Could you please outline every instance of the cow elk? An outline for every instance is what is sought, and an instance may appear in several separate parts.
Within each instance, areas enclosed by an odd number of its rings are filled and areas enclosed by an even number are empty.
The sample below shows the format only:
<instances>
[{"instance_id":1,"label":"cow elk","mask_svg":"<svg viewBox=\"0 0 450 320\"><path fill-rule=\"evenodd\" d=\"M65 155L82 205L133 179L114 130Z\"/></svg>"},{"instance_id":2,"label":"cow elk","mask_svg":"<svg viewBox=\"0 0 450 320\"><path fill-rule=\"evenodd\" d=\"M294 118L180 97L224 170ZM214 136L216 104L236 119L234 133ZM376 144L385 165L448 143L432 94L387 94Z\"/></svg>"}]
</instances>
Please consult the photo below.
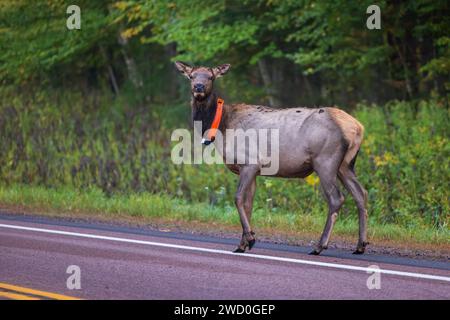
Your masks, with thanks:
<instances>
[{"instance_id":1,"label":"cow elk","mask_svg":"<svg viewBox=\"0 0 450 320\"><path fill-rule=\"evenodd\" d=\"M216 128L224 137L227 129L257 130L270 128L279 130L278 154L279 167L275 177L292 178L304 178L315 172L319 175L321 187L328 205L328 215L322 235L318 243L310 254L318 255L327 248L332 230L340 209L345 198L338 188L338 178L355 200L359 214L359 239L354 254L363 254L367 244L367 193L355 175L354 169L356 158L362 142L364 128L360 122L342 110L333 107L315 108L296 108L276 109L258 105L238 104L224 104L214 91L213 86L214 80L224 75L230 68L229 63L214 67L194 67L178 61L174 64L182 74L190 80L192 117L194 121L202 121L202 135L217 122L217 112L221 114ZM246 248L251 249L255 243L255 234L250 226L253 201L256 188L256 177L261 174L262 163L247 163L239 164L222 149L223 157L228 168L239 176L239 183L235 197L235 201L243 231L242 238L235 252L245 252ZM228 143L224 138L224 147Z\"/></svg>"}]
</instances>

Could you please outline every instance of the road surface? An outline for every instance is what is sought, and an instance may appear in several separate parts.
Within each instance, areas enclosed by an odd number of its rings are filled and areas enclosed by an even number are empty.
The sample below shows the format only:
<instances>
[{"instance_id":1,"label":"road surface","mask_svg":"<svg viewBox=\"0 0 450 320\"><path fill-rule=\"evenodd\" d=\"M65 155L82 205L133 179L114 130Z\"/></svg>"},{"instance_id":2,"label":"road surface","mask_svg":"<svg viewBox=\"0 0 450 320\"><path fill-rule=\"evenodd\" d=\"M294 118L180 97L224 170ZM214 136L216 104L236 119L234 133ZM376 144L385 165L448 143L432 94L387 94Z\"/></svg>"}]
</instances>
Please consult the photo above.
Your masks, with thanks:
<instances>
[{"instance_id":1,"label":"road surface","mask_svg":"<svg viewBox=\"0 0 450 320\"><path fill-rule=\"evenodd\" d=\"M248 254L232 254L237 239L225 239L118 226L12 215L0 213L0 299L233 299L450 299L450 263L375 255L354 256L347 252L328 250L320 256L308 256L308 248L258 242Z\"/></svg>"}]
</instances>

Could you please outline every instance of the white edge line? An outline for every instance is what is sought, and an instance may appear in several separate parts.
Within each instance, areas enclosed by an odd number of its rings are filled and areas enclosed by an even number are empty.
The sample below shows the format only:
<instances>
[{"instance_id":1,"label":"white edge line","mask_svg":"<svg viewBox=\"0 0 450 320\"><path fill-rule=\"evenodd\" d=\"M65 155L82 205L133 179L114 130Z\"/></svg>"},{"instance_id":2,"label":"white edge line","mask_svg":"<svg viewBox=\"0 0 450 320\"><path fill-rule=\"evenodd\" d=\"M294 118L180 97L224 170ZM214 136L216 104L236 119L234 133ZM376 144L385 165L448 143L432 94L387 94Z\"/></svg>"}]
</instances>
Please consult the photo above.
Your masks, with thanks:
<instances>
[{"instance_id":1,"label":"white edge line","mask_svg":"<svg viewBox=\"0 0 450 320\"><path fill-rule=\"evenodd\" d=\"M12 229L34 231L39 232L72 236L95 239L107 240L121 242L147 245L186 250L212 253L268 260L286 262L325 267L348 270L361 271L368 273L378 273L408 277L409 277L450 282L450 277L440 276L427 274L407 272L386 269L370 268L348 265L322 262L273 256L254 254L250 254L234 253L230 251L180 245L155 242L141 240L122 238L81 233L47 229L4 224L0 224L0 227Z\"/></svg>"}]
</instances>

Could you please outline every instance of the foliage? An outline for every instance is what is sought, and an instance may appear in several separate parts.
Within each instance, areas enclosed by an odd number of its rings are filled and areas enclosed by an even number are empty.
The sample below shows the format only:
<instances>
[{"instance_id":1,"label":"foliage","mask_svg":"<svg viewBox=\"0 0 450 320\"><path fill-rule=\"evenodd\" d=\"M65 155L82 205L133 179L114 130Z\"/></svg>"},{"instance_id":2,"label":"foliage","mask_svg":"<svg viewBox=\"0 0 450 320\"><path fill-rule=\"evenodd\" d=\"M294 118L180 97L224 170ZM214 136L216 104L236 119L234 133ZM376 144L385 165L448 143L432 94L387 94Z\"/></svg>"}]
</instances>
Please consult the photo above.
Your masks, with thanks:
<instances>
[{"instance_id":1,"label":"foliage","mask_svg":"<svg viewBox=\"0 0 450 320\"><path fill-rule=\"evenodd\" d=\"M82 31L71 31L66 28L66 9L72 2L61 0L31 1L24 0L16 1L8 1L2 0L0 4L0 55L0 83L8 83L12 81L23 84L37 77L42 80L51 75L51 71L56 72L61 72L66 75L76 73L98 65L105 58L97 54L101 45L107 45L114 40L114 31L117 27L110 24L112 19L107 13L107 1L79 1L78 4L83 8L82 25Z\"/></svg>"},{"instance_id":2,"label":"foliage","mask_svg":"<svg viewBox=\"0 0 450 320\"><path fill-rule=\"evenodd\" d=\"M253 99L292 104L300 100L312 103L338 103L355 104L362 99L377 102L384 102L394 98L411 99L430 96L430 92L442 95L448 94L450 73L449 29L450 25L448 1L442 0L423 0L411 2L393 1L380 1L382 30L370 30L366 28L367 8L372 1L260 0L233 1L217 0L178 0L78 1L82 15L82 30L70 31L65 27L66 8L70 3L64 0L26 1L1 0L0 8L0 82L4 84L25 84L31 81L48 81L56 85L89 80L92 87L107 83L117 87L123 86L139 72L145 83L168 74L166 65L170 60L182 59L198 64L214 64L228 62L233 65L233 79L225 80L230 91ZM170 76L164 98L174 101L180 96L174 94L179 81ZM261 92L256 88L262 84L267 88ZM244 82L248 88L240 93Z\"/></svg>"}]
</instances>

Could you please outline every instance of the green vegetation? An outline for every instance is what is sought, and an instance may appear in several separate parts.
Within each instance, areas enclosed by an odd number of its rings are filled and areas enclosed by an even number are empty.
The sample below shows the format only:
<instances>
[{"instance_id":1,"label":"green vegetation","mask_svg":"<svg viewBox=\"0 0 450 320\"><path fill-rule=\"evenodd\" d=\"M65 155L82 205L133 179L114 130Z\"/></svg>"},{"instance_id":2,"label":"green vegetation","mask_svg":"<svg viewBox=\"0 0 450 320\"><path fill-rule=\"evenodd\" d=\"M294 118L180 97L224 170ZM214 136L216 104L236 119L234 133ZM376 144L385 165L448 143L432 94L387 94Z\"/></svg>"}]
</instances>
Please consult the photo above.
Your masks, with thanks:
<instances>
[{"instance_id":1,"label":"green vegetation","mask_svg":"<svg viewBox=\"0 0 450 320\"><path fill-rule=\"evenodd\" d=\"M232 63L232 71L216 83L226 101L281 105L337 105L351 112L365 125L366 135L355 168L369 193L370 234L377 239L414 239L420 242L449 243L450 203L448 191L450 187L449 101L450 83L450 27L448 0L379 1L382 17L382 30L368 30L366 9L372 1L253 0L239 1L211 0L143 1L78 1L81 11L81 30L68 30L66 8L72 2L63 0L27 1L0 1L0 204L33 206L55 210L121 214L173 221L183 220L239 226L233 202L237 178L223 166L193 165L175 166L170 159L172 129L189 127L188 85L171 64L179 58L197 64ZM317 176L311 176L304 180L259 179L255 207L255 227L294 232L321 232L326 214L326 204L322 199ZM337 234L356 236L358 214L349 195L336 227Z\"/></svg>"},{"instance_id":2,"label":"green vegetation","mask_svg":"<svg viewBox=\"0 0 450 320\"><path fill-rule=\"evenodd\" d=\"M12 102L3 101L0 111L2 141L0 163L0 180L3 187L1 200L12 204L11 198L25 205L35 204L61 208L72 207L86 211L124 212L136 215L206 221L214 221L239 224L232 200L238 178L222 165L174 165L170 158L171 145L170 134L176 123L188 124L181 119L188 118L189 110L186 106L166 106L155 108L151 114L142 109L121 107L121 103L98 97L86 100L75 94L67 94L65 99L56 99L59 103L48 103L49 97L36 96L24 101L16 99ZM450 208L448 197L449 181L450 147L447 128L448 110L437 101L420 103L418 114L414 118L409 103L394 102L381 107L361 105L353 112L366 128L366 137L355 168L369 193L369 213L372 225L395 225L404 231L414 230L421 234L448 234ZM293 231L302 224L318 231L326 214L326 205L322 198L317 176L310 176L306 180L259 178L255 207L256 226L281 226ZM357 219L356 209L349 195L340 219L345 225L355 229ZM50 194L41 188L21 189L20 184L48 187ZM105 101L103 106L95 105L95 101ZM92 190L84 194L76 190ZM83 106L74 110L73 105ZM17 190L24 190L23 196Z\"/></svg>"}]
</instances>

